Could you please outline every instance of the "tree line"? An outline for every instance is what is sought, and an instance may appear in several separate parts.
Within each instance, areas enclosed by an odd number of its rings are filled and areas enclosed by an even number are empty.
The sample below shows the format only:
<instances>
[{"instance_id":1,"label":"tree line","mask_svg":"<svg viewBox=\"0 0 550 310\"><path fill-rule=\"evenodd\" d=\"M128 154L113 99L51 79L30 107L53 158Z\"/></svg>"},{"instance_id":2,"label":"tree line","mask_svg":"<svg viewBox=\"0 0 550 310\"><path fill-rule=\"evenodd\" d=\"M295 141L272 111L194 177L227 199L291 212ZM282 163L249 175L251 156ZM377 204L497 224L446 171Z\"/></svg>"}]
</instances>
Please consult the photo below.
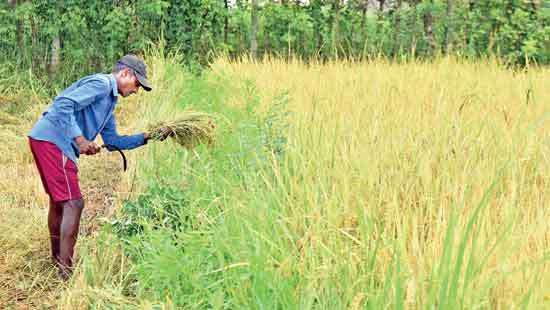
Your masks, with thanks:
<instances>
[{"instance_id":1,"label":"tree line","mask_svg":"<svg viewBox=\"0 0 550 310\"><path fill-rule=\"evenodd\" d=\"M141 53L150 43L157 44L161 41L165 51L179 51L188 64L206 64L221 53L234 57L245 55L260 57L267 54L285 57L299 57L305 60L343 58L363 59L381 56L393 58L409 57L428 58L435 55L450 54L466 57L481 57L494 54L510 64L538 63L547 65L550 61L550 2L543 0L251 0L114 0L110 1L88 0L9 0L0 3L0 60L13 63L18 67L52 75L60 73L106 70L115 59L128 52Z\"/></svg>"}]
</instances>

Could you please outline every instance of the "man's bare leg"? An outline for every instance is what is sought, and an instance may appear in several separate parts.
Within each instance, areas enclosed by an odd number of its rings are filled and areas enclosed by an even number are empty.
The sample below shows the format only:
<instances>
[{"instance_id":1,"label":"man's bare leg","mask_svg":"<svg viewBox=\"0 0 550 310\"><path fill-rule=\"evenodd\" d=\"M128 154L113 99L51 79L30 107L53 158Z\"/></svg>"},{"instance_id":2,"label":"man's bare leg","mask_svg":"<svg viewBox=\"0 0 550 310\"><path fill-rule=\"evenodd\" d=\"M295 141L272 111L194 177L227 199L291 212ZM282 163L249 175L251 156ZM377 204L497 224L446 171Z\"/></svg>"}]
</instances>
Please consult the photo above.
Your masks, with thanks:
<instances>
[{"instance_id":1,"label":"man's bare leg","mask_svg":"<svg viewBox=\"0 0 550 310\"><path fill-rule=\"evenodd\" d=\"M83 199L79 199L77 200L71 200L61 203L63 215L61 224L60 235L60 253L59 257L61 274L65 279L69 278L72 271L74 248L77 240L81 215L84 205Z\"/></svg>"},{"instance_id":2,"label":"man's bare leg","mask_svg":"<svg viewBox=\"0 0 550 310\"><path fill-rule=\"evenodd\" d=\"M52 200L50 200L50 204L48 216L48 226L50 234L51 248L52 261L57 265L59 261L60 249L60 232L62 219L63 215L61 203L56 203Z\"/></svg>"}]
</instances>

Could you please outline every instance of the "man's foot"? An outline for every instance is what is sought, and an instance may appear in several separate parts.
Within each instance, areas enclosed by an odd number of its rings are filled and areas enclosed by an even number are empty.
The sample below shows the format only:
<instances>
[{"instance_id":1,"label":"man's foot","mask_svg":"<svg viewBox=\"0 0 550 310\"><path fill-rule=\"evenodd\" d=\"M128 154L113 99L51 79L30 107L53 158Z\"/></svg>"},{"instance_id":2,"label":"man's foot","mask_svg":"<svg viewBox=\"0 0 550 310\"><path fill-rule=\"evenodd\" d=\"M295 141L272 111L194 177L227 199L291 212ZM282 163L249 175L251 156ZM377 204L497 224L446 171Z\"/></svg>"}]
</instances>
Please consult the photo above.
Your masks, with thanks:
<instances>
[{"instance_id":1,"label":"man's foot","mask_svg":"<svg viewBox=\"0 0 550 310\"><path fill-rule=\"evenodd\" d=\"M60 262L59 258L56 256L52 256L51 259L52 266L53 265L57 267L59 266Z\"/></svg>"},{"instance_id":2,"label":"man's foot","mask_svg":"<svg viewBox=\"0 0 550 310\"><path fill-rule=\"evenodd\" d=\"M69 268L65 267L60 264L59 266L58 264L58 275L60 279L64 281L68 281L70 278L72 274L72 270Z\"/></svg>"}]
</instances>

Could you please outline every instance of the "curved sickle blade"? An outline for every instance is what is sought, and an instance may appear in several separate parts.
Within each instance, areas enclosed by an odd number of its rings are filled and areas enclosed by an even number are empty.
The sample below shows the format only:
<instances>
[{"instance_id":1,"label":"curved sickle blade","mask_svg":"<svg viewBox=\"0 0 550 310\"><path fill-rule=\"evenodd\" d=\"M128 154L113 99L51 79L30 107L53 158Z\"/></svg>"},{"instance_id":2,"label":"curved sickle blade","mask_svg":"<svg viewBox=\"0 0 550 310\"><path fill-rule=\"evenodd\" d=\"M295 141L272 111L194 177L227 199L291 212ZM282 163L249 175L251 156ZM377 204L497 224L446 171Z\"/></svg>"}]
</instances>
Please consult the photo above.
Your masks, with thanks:
<instances>
[{"instance_id":1,"label":"curved sickle blade","mask_svg":"<svg viewBox=\"0 0 550 310\"><path fill-rule=\"evenodd\" d=\"M111 145L104 145L101 147L106 148L111 148L117 151L118 151L122 158L123 162L123 170L126 171L127 169L127 160L124 153L123 154L122 150L115 146Z\"/></svg>"}]
</instances>

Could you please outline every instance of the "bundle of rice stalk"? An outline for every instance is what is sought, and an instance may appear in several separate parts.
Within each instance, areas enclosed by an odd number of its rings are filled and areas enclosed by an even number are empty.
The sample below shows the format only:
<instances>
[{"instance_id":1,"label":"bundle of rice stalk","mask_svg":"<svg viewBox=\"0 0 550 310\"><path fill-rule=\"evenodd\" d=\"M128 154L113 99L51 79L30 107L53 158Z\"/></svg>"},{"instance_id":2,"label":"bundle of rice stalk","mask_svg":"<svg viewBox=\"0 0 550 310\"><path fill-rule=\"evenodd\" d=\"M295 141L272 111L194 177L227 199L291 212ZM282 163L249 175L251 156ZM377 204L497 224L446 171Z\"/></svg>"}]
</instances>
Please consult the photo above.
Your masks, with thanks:
<instances>
[{"instance_id":1,"label":"bundle of rice stalk","mask_svg":"<svg viewBox=\"0 0 550 310\"><path fill-rule=\"evenodd\" d=\"M215 137L214 133L216 126L214 122L213 116L206 113L193 111L187 111L177 115L174 119L162 121L152 125L148 129L152 140L161 140L164 135L165 137L165 130L168 130L171 138L180 145L189 149L201 144L212 145L215 141Z\"/></svg>"}]
</instances>

